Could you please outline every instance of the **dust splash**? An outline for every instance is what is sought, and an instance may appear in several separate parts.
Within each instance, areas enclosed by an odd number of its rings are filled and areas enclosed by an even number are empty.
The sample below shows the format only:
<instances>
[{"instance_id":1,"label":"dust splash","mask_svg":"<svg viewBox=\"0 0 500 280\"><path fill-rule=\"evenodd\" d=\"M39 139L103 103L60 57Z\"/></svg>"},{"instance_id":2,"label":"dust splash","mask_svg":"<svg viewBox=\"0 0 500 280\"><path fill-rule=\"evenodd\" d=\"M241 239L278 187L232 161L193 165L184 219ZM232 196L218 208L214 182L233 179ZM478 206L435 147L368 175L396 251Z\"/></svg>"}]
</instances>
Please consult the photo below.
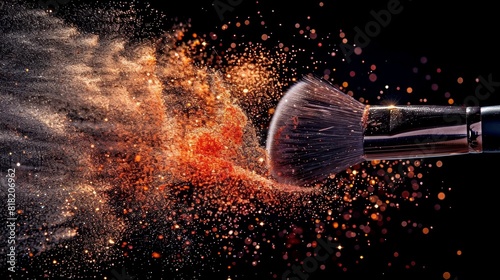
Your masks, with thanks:
<instances>
[{"instance_id":1,"label":"dust splash","mask_svg":"<svg viewBox=\"0 0 500 280\"><path fill-rule=\"evenodd\" d=\"M98 14L102 18L80 26L29 5L14 3L3 5L0 32L0 169L15 168L17 177L16 208L16 273L30 277L58 277L80 279L95 277L108 279L125 267L131 276L149 279L198 279L214 274L230 278L240 276L234 270L259 268L271 262L276 265L264 274L278 279L294 263L298 263L317 246L317 239L324 238L341 244L331 261L342 269L348 269L341 257L340 249L368 246L388 231L385 227L391 209L397 209L403 201L414 202L426 195L420 181L429 166L418 161L370 162L358 165L330 178L325 185L307 189L277 184L269 178L266 155L262 141L267 121L284 89L297 78L294 73L287 73L286 61L293 60L288 52L272 52L258 44L240 44L228 52L216 53L208 37L189 32L190 24L176 23L159 35L137 40L132 26L139 21L138 12L119 3L115 8L100 9L84 6L76 19L85 23L85 15ZM412 186L410 191L397 186ZM2 240L2 250L8 247Z\"/></svg>"}]
</instances>

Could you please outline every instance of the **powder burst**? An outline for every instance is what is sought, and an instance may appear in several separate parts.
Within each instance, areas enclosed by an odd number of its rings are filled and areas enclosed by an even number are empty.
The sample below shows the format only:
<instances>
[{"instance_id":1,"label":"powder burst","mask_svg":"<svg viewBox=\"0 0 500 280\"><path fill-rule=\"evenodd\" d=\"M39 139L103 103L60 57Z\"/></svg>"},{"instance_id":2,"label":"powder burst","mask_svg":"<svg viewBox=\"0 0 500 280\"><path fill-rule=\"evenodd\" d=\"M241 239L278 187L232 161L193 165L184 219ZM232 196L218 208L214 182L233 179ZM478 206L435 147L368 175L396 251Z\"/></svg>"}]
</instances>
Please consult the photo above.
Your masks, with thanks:
<instances>
[{"instance_id":1,"label":"powder burst","mask_svg":"<svg viewBox=\"0 0 500 280\"><path fill-rule=\"evenodd\" d=\"M1 122L1 170L15 167L18 175L17 273L31 277L87 279L93 276L108 279L126 266L129 275L143 279L201 279L211 274L233 279L245 276L232 271L250 271L247 276L277 278L312 254L319 244L326 241L339 245L323 265L346 271L359 264L363 248L382 243L392 234L386 225L392 223L391 216L401 207L414 207L431 193L425 184L425 175L438 167L422 161L376 161L360 164L329 178L326 184L309 189L279 184L270 179L266 155L262 141L275 106L284 90L298 78L297 70L290 65L300 51L284 45L273 51L261 44L241 43L219 52L211 45L214 37L190 34L189 24L177 24L160 35L146 40L135 40L129 32L137 15L133 10L113 9L100 10L102 25L98 28L74 26L45 11L20 4L2 6L7 16L1 20L1 77L0 94ZM406 219L404 228L429 230L430 226ZM126 21L111 24L109 18L130 18ZM81 14L92 14L93 9L83 6Z\"/></svg>"}]
</instances>

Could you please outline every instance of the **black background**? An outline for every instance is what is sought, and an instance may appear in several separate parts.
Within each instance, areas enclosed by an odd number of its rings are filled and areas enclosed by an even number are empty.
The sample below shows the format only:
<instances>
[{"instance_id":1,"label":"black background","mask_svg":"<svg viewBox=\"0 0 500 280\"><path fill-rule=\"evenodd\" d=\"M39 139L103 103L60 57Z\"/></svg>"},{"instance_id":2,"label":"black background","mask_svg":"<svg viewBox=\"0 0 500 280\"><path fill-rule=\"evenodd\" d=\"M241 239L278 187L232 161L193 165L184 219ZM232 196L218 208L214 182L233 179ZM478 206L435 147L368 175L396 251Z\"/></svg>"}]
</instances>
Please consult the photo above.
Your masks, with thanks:
<instances>
[{"instance_id":1,"label":"black background","mask_svg":"<svg viewBox=\"0 0 500 280\"><path fill-rule=\"evenodd\" d=\"M442 158L445 167L431 176L439 188L441 182L454 190L446 197L451 208L438 213L432 212L412 213L436 225L432 237L424 240L401 236L397 244L399 250L409 252L428 264L426 269L408 271L395 269L384 271L383 259L377 259L377 255L394 248L381 246L367 253L371 258L355 272L336 274L330 271L321 276L319 272L309 279L442 279L443 271L450 271L455 280L494 279L498 277L497 267L498 217L499 182L497 176L500 165L496 154L477 154ZM411 68L423 56L428 57L428 68L442 67L441 85L453 89L456 85L456 78L460 76L470 80L480 76L486 77L490 74L493 81L500 81L500 60L498 39L500 14L491 2L484 1L462 2L426 1L402 1L403 11L391 18L391 23L380 32L363 51L364 58L368 60L394 62L383 72L388 82L403 79L417 87L424 80L407 75L401 75L399 68ZM310 15L316 20L316 26L322 31L336 33L338 29L351 30L356 26L362 27L373 19L369 12L385 9L389 1L326 1L323 9L317 9L319 1L258 1L244 0L232 10L224 13L225 21L274 9L272 21L282 22L285 27L280 32L294 32L293 24ZM211 32L222 24L210 2L198 5L190 1L167 4L154 0L153 4L169 15L192 18L193 28ZM453 93L457 105L475 92L476 84L470 83L457 88ZM479 102L481 106L500 104L500 89ZM343 72L347 73L357 67L343 64ZM444 104L444 99L436 98L428 103ZM454 252L459 249L463 251L463 256L457 257ZM262 33L256 32L256 39Z\"/></svg>"},{"instance_id":2,"label":"black background","mask_svg":"<svg viewBox=\"0 0 500 280\"><path fill-rule=\"evenodd\" d=\"M498 179L499 156L494 154L477 154L442 158L443 166L438 172L429 175L437 187L448 186L454 189L446 198L450 207L439 212L429 211L409 214L421 217L435 226L431 237L423 239L414 238L410 235L401 235L396 243L376 246L365 253L367 261L360 265L358 270L337 274L336 270L324 270L328 273L317 272L308 279L442 279L442 272L450 271L454 280L496 279L498 274L496 270L497 264L499 177ZM494 81L500 81L500 60L498 39L500 14L492 2L481 0L460 4L456 2L449 3L428 0L420 1L401 1L403 12L392 16L391 21L363 50L363 56L367 61L388 62L382 72L385 82L392 84L400 82L424 88L422 77L402 74L401 69L409 69L418 64L421 57L426 56L429 62L424 66L431 70L439 67L444 70L440 78L440 86L451 88L457 104L473 94L477 84L471 83L458 87L455 80L460 77L470 80L480 76L489 77ZM369 11L379 11L387 8L388 1L325 1L325 7L319 8L319 1L257 1L248 0L234 1L233 9L224 13L224 21L220 19L211 1L163 1L151 0L151 6L160 10L168 16L191 20L193 32L206 33L219 30L225 22L256 15L258 11L266 15L266 23L272 31L276 23L282 23L284 27L275 31L275 37L292 45L294 38L286 35L297 31L293 26L296 22L303 22L305 17L311 15L319 32L330 32L337 35L339 28L350 32L355 27L363 27L374 18ZM413 255L426 264L426 268L412 269L387 269L384 258L385 250L392 251L396 250ZM489 97L479 101L481 106L500 104L499 91L492 92ZM344 76L360 64L344 64L339 67L339 77ZM421 96L429 97L429 103L445 104L444 98L421 93ZM262 33L261 29L245 34L247 39L258 39ZM259 269L272 268L273 263L262 264ZM373 84L366 83L358 86L370 89ZM454 253L462 249L463 255L459 257ZM225 4L231 1L219 0ZM268 40L267 45L276 41Z\"/></svg>"},{"instance_id":3,"label":"black background","mask_svg":"<svg viewBox=\"0 0 500 280\"><path fill-rule=\"evenodd\" d=\"M497 155L481 154L442 158L445 168L431 175L437 187L441 187L441 183L454 189L447 198L451 208L437 213L430 211L410 214L420 216L436 226L431 238L422 239L401 235L395 244L376 247L366 253L368 261L359 266L359 270L336 274L335 270L329 270L325 273L317 272L308 279L442 279L443 271L451 271L452 279L461 280L483 279L486 275L498 275L496 268L497 237L499 184L497 175L499 164ZM493 81L500 80L498 33L500 15L490 2L480 1L453 4L428 0L400 2L404 10L391 18L391 22L363 49L363 57L367 60L392 62L383 72L387 81L397 83L400 78L418 88L423 79L401 74L400 69L415 66L422 56L427 56L429 69L440 67L445 71L441 77L441 86L454 87L459 76L472 80L476 77L491 75ZM224 21L220 20L211 0L203 1L151 1L152 5L172 17L191 19L193 32L206 33L219 30L223 23L248 16L255 16L258 11L265 15L266 23L272 31L274 23L282 23L284 28L275 31L281 41L293 44L293 37L286 34L295 32L293 25L310 15L319 31L335 33L340 29L348 31L357 26L362 27L373 19L370 11L379 11L386 8L389 1L325 1L325 7L318 9L318 1L255 1L247 0L237 1L233 10L224 12ZM387 269L384 265L384 251L394 249L414 255L418 259L427 264L425 269ZM469 84L452 91L458 104L468 96L474 94L475 84ZM487 99L481 100L480 106L500 104L500 99L497 92L493 92ZM260 29L245 34L248 40L259 38L262 33ZM339 75L356 69L357 65L343 65ZM443 105L444 98L428 101ZM272 263L262 265L260 269L272 268ZM463 255L459 257L454 253L462 249Z\"/></svg>"}]
</instances>

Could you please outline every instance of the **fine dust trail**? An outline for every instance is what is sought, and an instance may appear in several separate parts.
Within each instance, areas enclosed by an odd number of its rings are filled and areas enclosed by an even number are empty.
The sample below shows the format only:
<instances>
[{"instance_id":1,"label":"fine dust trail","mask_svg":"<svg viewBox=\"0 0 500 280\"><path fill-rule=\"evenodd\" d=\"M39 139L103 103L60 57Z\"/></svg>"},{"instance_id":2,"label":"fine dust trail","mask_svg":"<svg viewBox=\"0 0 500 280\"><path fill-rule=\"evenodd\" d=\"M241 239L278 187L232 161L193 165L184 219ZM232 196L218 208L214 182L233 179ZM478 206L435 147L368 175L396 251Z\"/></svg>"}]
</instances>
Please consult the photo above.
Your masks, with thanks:
<instances>
[{"instance_id":1,"label":"fine dust trail","mask_svg":"<svg viewBox=\"0 0 500 280\"><path fill-rule=\"evenodd\" d=\"M223 55L228 66L216 69L209 66L218 59L208 55L210 46L202 35L187 37L189 25L177 23L157 37L136 40L130 30L139 20L134 9L95 9L84 5L72 19L80 22L84 28L42 10L15 2L2 5L0 20L0 151L1 197L7 197L10 170L15 170L15 274L38 279L59 277L77 279L112 277L124 267L134 271L132 275L155 279L153 272L161 274L165 279L198 279L215 272L237 279L230 268L243 266L252 269L266 263L276 263L274 276L278 278L293 264L306 257L293 252L298 244L307 244L308 250L313 250L316 238L328 238L340 244L370 244L371 236L384 231L386 211L403 203L397 186L407 184L414 189L401 196L412 201L422 195L416 175L426 166L417 162L374 162L360 164L329 178L325 185L307 189L278 184L270 179L265 149L261 143L262 127L255 123L278 99L287 83L278 77L284 55L271 55L257 45L242 48L242 52ZM10 250L3 237L0 242L0 253L5 256ZM86 25L88 15L102 16L101 24L94 18ZM1 236L9 236L10 228L1 227ZM11 218L7 211L0 211L2 220ZM342 260L338 257L335 266L342 266Z\"/></svg>"},{"instance_id":2,"label":"fine dust trail","mask_svg":"<svg viewBox=\"0 0 500 280\"><path fill-rule=\"evenodd\" d=\"M179 190L199 187L208 193L199 206L252 204L252 200L270 203L277 202L276 189L267 177L265 152L259 145L255 130L243 111L234 103L234 99L218 72L195 66L189 55L187 46L176 46L176 42L182 35L182 27L167 35L158 43L130 43L125 35L111 38L85 33L42 10L27 8L17 5L5 5L1 22L0 61L1 169L16 168L17 251L19 267L29 271L28 264L41 253L51 255L54 250L73 252L72 256L58 261L57 252L46 261L61 264L59 273L74 275L86 270L100 270L99 263L119 255L113 245L120 240L131 225L130 213L149 211L166 211L184 206L174 197Z\"/></svg>"}]
</instances>

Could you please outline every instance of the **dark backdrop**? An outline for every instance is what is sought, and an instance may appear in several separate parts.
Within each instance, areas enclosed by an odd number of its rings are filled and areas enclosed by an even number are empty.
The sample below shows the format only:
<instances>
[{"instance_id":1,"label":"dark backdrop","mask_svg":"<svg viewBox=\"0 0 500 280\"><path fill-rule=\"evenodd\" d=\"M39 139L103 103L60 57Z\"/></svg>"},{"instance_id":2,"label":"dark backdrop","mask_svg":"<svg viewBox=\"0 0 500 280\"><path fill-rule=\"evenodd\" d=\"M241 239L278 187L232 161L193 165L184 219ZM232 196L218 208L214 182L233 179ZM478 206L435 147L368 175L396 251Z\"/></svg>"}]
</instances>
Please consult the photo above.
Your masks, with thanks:
<instances>
[{"instance_id":1,"label":"dark backdrop","mask_svg":"<svg viewBox=\"0 0 500 280\"><path fill-rule=\"evenodd\" d=\"M341 80L349 76L349 71L363 72L363 59L380 67L377 82L371 82L367 79L353 80L355 89L362 91L364 96L377 96L369 91L380 89L380 84L397 85L411 85L414 89L414 95L398 95L390 90L380 99L402 104L406 102L419 103L420 99L427 98L427 104L446 105L448 100L443 94L448 90L455 101L454 105L459 105L470 96L474 96L477 85L474 78L481 77L492 82L491 94L479 100L481 106L500 104L500 76L498 34L500 14L492 2L477 0L472 2L416 1L407 0L399 2L400 12L391 15L389 22L374 33L361 56L352 56L352 63L341 62L341 57L330 57L327 47L318 48L315 43L292 36L298 32L293 24L308 22L317 29L318 34L330 33L337 36L341 28L352 42L355 28L363 28L375 19L372 11L388 10L388 5L397 5L395 1L325 1L324 6L320 7L320 1L266 1L244 0L168 1L150 0L152 7L160 10L168 16L183 19L191 19L192 31L201 34L219 30L224 23L249 16L253 18L260 12L266 26L251 25L256 28L242 30L238 35L245 35L245 39L258 41L262 33L273 33L270 39L263 43L270 47L280 42L305 48L307 53L314 53L316 59L325 62L329 68L336 67L338 71L331 75ZM314 273L309 279L443 279L442 274L448 270L455 280L496 279L498 230L499 170L499 156L494 153L441 158L444 167L428 175L428 181L438 188L449 187L453 190L446 195L446 208L441 211L423 211L419 213L404 213L401 215L417 216L435 226L428 238L416 238L412 235L395 236L397 241L383 245L377 245L363 253L367 259L356 269L346 273L331 269ZM425 265L410 269L386 267L385 255L395 250L406 252ZM214 7L213 3L230 5L230 9L222 13L223 21ZM272 269L273 263L264 263L256 269ZM297 74L307 74L308 70L298 67ZM431 88L432 83L439 84L439 90L434 92ZM456 82L458 77L463 77L465 81L461 86ZM303 65L312 63L304 54ZM410 71L415 67L419 68L418 74ZM457 257L456 250L462 250L462 255ZM322 74L323 69L319 68L316 72ZM435 74L438 68L443 71L439 74ZM431 75L431 80L426 79L427 74ZM422 64L422 57L428 60Z\"/></svg>"}]
</instances>

